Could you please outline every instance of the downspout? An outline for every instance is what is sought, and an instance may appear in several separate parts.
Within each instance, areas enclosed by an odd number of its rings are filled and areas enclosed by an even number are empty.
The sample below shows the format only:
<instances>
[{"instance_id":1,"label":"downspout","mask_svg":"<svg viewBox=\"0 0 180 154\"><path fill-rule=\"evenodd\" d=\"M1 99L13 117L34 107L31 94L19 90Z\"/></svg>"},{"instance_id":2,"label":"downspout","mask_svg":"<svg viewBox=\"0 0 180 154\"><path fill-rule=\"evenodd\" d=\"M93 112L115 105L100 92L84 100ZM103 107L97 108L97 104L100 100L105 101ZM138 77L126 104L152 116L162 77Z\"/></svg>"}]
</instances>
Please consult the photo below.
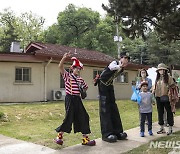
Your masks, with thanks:
<instances>
[{"instance_id":1,"label":"downspout","mask_svg":"<svg viewBox=\"0 0 180 154\"><path fill-rule=\"evenodd\" d=\"M44 102L47 102L47 66L51 63L52 59L52 56L49 61L44 65Z\"/></svg>"}]
</instances>

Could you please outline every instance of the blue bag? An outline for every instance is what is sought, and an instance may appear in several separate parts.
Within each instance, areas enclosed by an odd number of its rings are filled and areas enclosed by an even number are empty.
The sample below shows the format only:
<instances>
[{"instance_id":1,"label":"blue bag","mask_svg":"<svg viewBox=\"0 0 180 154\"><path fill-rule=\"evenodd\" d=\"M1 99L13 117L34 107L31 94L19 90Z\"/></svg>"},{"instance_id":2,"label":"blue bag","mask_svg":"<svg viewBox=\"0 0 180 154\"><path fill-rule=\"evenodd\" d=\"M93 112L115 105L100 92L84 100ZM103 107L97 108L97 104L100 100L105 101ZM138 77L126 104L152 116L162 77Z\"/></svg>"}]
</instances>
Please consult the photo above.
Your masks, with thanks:
<instances>
[{"instance_id":1,"label":"blue bag","mask_svg":"<svg viewBox=\"0 0 180 154\"><path fill-rule=\"evenodd\" d=\"M139 105L141 102L141 96L139 94L140 91L138 90L136 90L135 86L132 86L132 89L133 93L131 97L131 100L138 103Z\"/></svg>"}]
</instances>

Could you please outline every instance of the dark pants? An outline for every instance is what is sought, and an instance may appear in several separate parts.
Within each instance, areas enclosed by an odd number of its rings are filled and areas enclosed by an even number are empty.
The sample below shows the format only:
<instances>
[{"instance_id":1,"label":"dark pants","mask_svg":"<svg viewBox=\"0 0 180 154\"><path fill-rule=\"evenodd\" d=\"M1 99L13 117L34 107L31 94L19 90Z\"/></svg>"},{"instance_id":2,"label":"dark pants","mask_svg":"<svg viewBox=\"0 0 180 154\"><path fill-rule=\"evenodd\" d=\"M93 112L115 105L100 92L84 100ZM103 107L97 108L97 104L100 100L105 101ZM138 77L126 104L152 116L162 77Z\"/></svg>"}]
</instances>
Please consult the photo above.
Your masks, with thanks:
<instances>
[{"instance_id":1,"label":"dark pants","mask_svg":"<svg viewBox=\"0 0 180 154\"><path fill-rule=\"evenodd\" d=\"M160 101L160 97L156 97L157 104L158 116L158 124L160 125L164 125L164 117L163 119L164 112L164 108L166 109L167 113L167 121L170 126L173 126L174 124L174 119L173 114L171 110L170 102L162 102Z\"/></svg>"},{"instance_id":2,"label":"dark pants","mask_svg":"<svg viewBox=\"0 0 180 154\"><path fill-rule=\"evenodd\" d=\"M139 110L139 120L141 124L141 114ZM148 122L148 120L146 116L145 122ZM138 111L140 107L138 104Z\"/></svg>"},{"instance_id":3,"label":"dark pants","mask_svg":"<svg viewBox=\"0 0 180 154\"><path fill-rule=\"evenodd\" d=\"M152 112L148 113L140 113L141 115L140 130L142 132L146 131L145 130L145 121L147 118L148 124L148 131L151 130L152 130Z\"/></svg>"},{"instance_id":4,"label":"dark pants","mask_svg":"<svg viewBox=\"0 0 180 154\"><path fill-rule=\"evenodd\" d=\"M66 94L65 101L65 107L66 113L65 118L63 122L59 127L55 129L57 133L58 132L63 132L70 133L72 129L72 122L74 125L74 133L79 132L81 132L83 134L88 134L90 133L89 120L89 116L84 107L82 103L82 101L80 97L79 96L67 95Z\"/></svg>"},{"instance_id":5,"label":"dark pants","mask_svg":"<svg viewBox=\"0 0 180 154\"><path fill-rule=\"evenodd\" d=\"M98 86L99 86L99 96L100 94L99 101L99 105L100 121L102 137L106 137L112 134L114 134L115 135L123 132L123 129L119 112L117 105L115 102L115 98L113 85L107 86L106 86L100 82Z\"/></svg>"}]
</instances>

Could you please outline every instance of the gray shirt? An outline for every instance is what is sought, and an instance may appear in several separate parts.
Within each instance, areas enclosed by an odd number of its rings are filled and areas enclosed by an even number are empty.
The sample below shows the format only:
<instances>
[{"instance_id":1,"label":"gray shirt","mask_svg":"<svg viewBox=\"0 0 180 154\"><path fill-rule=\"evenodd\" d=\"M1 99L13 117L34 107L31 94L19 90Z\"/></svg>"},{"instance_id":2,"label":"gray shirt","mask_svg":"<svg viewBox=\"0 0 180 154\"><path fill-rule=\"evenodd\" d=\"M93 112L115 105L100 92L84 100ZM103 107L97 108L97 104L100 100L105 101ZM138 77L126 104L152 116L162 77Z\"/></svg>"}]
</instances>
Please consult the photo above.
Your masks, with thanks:
<instances>
[{"instance_id":1,"label":"gray shirt","mask_svg":"<svg viewBox=\"0 0 180 154\"><path fill-rule=\"evenodd\" d=\"M140 92L140 95L142 99L140 105L139 104L139 109L140 113L148 113L152 112L152 93L148 92Z\"/></svg>"}]
</instances>

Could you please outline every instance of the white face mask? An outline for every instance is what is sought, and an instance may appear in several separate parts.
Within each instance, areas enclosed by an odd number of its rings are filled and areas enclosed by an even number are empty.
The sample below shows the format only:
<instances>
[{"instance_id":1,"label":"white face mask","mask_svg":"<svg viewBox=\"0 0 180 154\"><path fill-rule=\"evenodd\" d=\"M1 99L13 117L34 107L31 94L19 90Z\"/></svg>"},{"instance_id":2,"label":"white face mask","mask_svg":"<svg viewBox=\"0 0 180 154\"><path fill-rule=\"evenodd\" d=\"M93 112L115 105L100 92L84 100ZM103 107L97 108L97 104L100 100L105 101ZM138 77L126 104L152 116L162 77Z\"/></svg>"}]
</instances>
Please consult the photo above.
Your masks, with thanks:
<instances>
[{"instance_id":1,"label":"white face mask","mask_svg":"<svg viewBox=\"0 0 180 154\"><path fill-rule=\"evenodd\" d=\"M76 75L78 75L79 74L81 69L79 68L74 68L73 70L73 74Z\"/></svg>"}]
</instances>

